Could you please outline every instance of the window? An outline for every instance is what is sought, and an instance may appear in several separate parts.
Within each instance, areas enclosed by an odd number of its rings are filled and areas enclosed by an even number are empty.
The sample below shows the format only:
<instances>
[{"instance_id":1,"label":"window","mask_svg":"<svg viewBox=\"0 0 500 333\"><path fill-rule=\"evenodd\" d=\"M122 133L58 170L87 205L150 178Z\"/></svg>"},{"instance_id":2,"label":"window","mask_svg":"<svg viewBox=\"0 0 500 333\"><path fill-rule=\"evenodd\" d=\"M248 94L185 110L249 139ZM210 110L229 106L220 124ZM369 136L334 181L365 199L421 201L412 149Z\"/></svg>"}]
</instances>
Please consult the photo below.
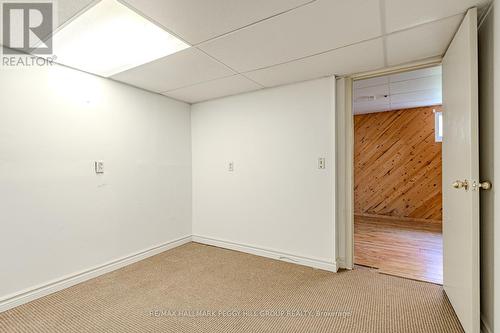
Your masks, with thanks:
<instances>
[{"instance_id":1,"label":"window","mask_svg":"<svg viewBox=\"0 0 500 333\"><path fill-rule=\"evenodd\" d=\"M443 138L443 116L442 112L436 112L436 110L434 110L435 118L435 141L438 142L442 142Z\"/></svg>"}]
</instances>

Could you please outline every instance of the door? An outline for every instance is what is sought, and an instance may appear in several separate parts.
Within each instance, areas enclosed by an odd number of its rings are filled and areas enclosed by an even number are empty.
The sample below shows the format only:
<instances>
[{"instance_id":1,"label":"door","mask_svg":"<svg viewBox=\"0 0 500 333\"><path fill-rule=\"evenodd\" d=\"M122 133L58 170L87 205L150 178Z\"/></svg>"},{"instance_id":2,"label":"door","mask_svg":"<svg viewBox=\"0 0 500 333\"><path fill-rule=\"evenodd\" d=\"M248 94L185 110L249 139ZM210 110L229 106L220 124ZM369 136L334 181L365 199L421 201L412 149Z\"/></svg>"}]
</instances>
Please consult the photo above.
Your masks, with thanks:
<instances>
[{"instance_id":1,"label":"door","mask_svg":"<svg viewBox=\"0 0 500 333\"><path fill-rule=\"evenodd\" d=\"M480 333L480 317L479 232L479 189L477 185L479 180L478 113L477 13L475 8L469 10L444 57L443 62L443 143L442 149L443 167L443 279L444 289L466 333Z\"/></svg>"}]
</instances>

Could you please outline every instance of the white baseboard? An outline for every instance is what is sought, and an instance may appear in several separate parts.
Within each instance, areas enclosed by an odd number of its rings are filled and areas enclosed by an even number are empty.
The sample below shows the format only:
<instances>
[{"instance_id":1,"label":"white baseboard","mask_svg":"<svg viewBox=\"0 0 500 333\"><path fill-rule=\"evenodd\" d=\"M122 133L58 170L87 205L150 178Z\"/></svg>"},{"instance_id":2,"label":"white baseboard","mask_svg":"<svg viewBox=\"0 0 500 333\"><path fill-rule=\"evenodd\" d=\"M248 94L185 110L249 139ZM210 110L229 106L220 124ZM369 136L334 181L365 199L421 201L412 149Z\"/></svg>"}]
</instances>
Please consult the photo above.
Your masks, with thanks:
<instances>
[{"instance_id":1,"label":"white baseboard","mask_svg":"<svg viewBox=\"0 0 500 333\"><path fill-rule=\"evenodd\" d=\"M484 317L482 315L481 318L481 330L480 328L481 333L493 333L493 331L486 322Z\"/></svg>"},{"instance_id":2,"label":"white baseboard","mask_svg":"<svg viewBox=\"0 0 500 333\"><path fill-rule=\"evenodd\" d=\"M333 272L337 272L337 264L334 262L330 262L298 256L273 250L260 248L244 244L233 243L233 242L196 235L192 235L192 241L204 244L233 250L256 255L288 262Z\"/></svg>"},{"instance_id":3,"label":"white baseboard","mask_svg":"<svg viewBox=\"0 0 500 333\"><path fill-rule=\"evenodd\" d=\"M2 312L25 303L77 284L136 262L189 242L191 242L191 236L186 236L130 255L78 273L69 275L42 285L14 294L9 295L0 300L0 312Z\"/></svg>"},{"instance_id":4,"label":"white baseboard","mask_svg":"<svg viewBox=\"0 0 500 333\"><path fill-rule=\"evenodd\" d=\"M337 263L330 262L298 256L273 250L260 248L252 246L200 236L186 236L181 238L147 249L84 271L62 277L44 284L10 295L0 299L0 313L7 310L50 294L107 273L168 250L192 241L256 255L311 267L325 270L333 272L337 272Z\"/></svg>"}]
</instances>

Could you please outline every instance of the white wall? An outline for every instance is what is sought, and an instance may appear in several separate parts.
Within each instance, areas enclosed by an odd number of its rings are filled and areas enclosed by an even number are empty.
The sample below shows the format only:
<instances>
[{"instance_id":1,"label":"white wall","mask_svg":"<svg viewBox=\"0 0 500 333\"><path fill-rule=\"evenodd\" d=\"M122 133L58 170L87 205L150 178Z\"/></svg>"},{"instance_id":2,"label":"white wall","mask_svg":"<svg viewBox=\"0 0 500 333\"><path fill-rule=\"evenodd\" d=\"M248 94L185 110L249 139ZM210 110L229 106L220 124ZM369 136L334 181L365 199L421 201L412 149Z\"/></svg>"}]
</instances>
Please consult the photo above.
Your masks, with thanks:
<instances>
[{"instance_id":1,"label":"white wall","mask_svg":"<svg viewBox=\"0 0 500 333\"><path fill-rule=\"evenodd\" d=\"M223 241L220 246L231 244L244 245L243 249L263 249L320 262L332 263L335 257L334 196L334 143L334 78L324 78L316 80L239 95L193 105L192 111L193 207L193 234L207 239ZM327 167L324 171L318 169L318 157L325 157ZM234 172L228 172L228 161L234 161Z\"/></svg>"},{"instance_id":2,"label":"white wall","mask_svg":"<svg viewBox=\"0 0 500 333\"><path fill-rule=\"evenodd\" d=\"M498 5L495 10L491 10L479 29L479 91L480 145L480 169L481 179L490 181L494 184L491 190L481 192L481 313L483 329L487 333L494 332L494 328L499 332L500 320L500 230L500 196L496 195L498 185L495 179L495 175L500 173L500 145L496 144L500 140L498 128L500 128L500 117L498 117L499 108L500 84L495 85L500 79L498 50L500 33L493 33L499 31L500 26L496 17L500 16Z\"/></svg>"},{"instance_id":3,"label":"white wall","mask_svg":"<svg viewBox=\"0 0 500 333\"><path fill-rule=\"evenodd\" d=\"M132 254L191 234L191 174L190 109L189 105L105 79L55 65L51 68L2 68L0 72L0 300L45 284ZM93 168L93 160L104 160L106 173L96 176Z\"/></svg>"}]
</instances>

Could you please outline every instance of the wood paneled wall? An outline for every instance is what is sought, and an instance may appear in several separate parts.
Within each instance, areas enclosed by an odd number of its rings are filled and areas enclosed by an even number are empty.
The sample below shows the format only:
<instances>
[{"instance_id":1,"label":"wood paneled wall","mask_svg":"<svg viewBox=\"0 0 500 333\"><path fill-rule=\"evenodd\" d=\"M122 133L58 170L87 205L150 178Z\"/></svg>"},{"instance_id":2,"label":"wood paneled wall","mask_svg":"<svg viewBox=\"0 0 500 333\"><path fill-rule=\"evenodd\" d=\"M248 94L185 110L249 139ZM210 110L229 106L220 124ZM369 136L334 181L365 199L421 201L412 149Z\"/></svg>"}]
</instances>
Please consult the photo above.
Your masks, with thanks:
<instances>
[{"instance_id":1,"label":"wood paneled wall","mask_svg":"<svg viewBox=\"0 0 500 333\"><path fill-rule=\"evenodd\" d=\"M433 110L441 111L441 106L427 107L359 115L354 117L355 135L355 154L354 158L355 166L355 187L354 191L355 201L355 214L364 215L382 215L401 218L435 220L442 220L442 188L441 184L442 172L441 143L435 142L435 135L434 131L435 121Z\"/></svg>"}]
</instances>

